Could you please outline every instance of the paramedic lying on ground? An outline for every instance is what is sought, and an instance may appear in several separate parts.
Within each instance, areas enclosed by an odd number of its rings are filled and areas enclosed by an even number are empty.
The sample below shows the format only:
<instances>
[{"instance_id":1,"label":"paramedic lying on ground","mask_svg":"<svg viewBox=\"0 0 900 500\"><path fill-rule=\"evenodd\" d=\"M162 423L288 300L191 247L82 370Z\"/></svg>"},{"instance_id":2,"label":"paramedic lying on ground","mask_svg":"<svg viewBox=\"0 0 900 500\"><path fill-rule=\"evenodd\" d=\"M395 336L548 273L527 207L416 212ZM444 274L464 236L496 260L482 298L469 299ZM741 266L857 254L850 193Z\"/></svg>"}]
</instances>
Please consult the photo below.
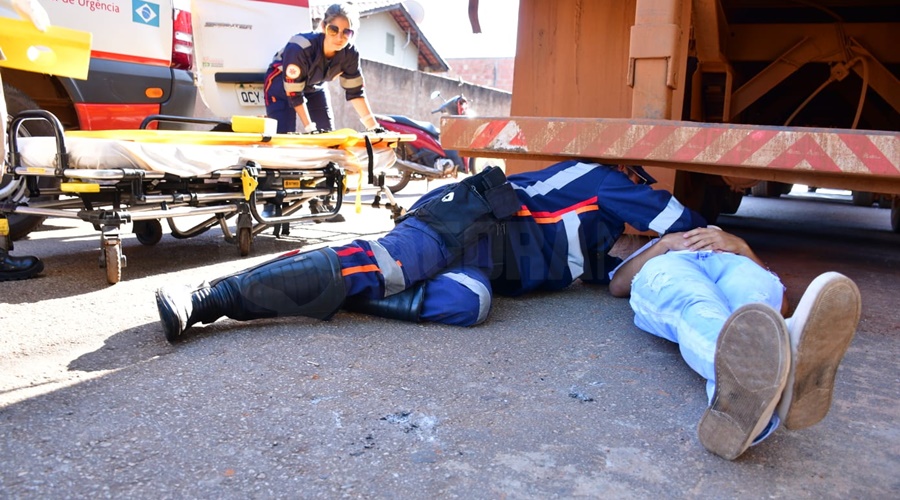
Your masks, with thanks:
<instances>
[{"instance_id":1,"label":"paramedic lying on ground","mask_svg":"<svg viewBox=\"0 0 900 500\"><path fill-rule=\"evenodd\" d=\"M706 224L700 216L682 206L670 193L643 185L652 179L640 168L568 161L540 170L510 176L508 182L502 171L495 167L424 195L389 233L375 241L357 240L345 246L292 253L193 290L184 286L157 290L157 304L167 340L176 341L187 328L197 323L210 323L223 316L238 320L294 315L328 319L341 307L391 318L468 326L486 321L494 292L512 296L535 290L559 290L578 280L608 283L608 272L620 262L607 254L628 223L640 230L682 231Z\"/></svg>"},{"instance_id":2,"label":"paramedic lying on ground","mask_svg":"<svg viewBox=\"0 0 900 500\"><path fill-rule=\"evenodd\" d=\"M789 429L802 429L821 421L830 409L836 371L855 332L860 315L861 299L853 280L832 271L815 278L802 297L792 317L785 319L778 311L787 312L783 286L779 278L770 272L743 239L712 226L679 233L670 233L647 244L611 273L610 292L617 297L629 297L637 327L678 344L684 362L706 379L710 404L698 424L698 437L704 448L730 461L770 435L782 423Z\"/></svg>"},{"instance_id":3,"label":"paramedic lying on ground","mask_svg":"<svg viewBox=\"0 0 900 500\"><path fill-rule=\"evenodd\" d=\"M163 288L157 292L157 300L167 339L174 342L191 324L212 322L223 316L243 320L290 315L327 319L344 304L347 308L393 318L468 326L484 322L490 309L492 292L515 295L538 289L547 290L562 289L580 277L583 281L607 282L607 272L620 261L606 255L628 223L641 230L650 229L660 233L684 230L706 224L700 216L684 207L668 193L642 184L653 180L639 167L624 167L568 161L541 170L511 176L508 184L502 171L493 167L460 183L437 189L423 196L397 226L377 241L358 240L346 246L290 254L191 291L188 287Z\"/></svg>"}]
</instances>

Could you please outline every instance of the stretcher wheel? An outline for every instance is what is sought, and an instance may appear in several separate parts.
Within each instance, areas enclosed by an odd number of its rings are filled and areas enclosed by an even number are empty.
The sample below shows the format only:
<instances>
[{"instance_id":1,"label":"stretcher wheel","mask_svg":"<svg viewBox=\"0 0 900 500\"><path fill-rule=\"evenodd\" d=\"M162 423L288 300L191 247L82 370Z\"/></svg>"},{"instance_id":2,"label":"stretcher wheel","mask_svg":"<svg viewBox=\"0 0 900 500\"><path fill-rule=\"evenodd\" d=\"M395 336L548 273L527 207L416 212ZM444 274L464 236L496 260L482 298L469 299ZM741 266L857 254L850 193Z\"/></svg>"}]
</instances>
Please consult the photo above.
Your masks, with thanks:
<instances>
[{"instance_id":1,"label":"stretcher wheel","mask_svg":"<svg viewBox=\"0 0 900 500\"><path fill-rule=\"evenodd\" d=\"M249 255L251 243L252 235L250 228L245 227L238 229L238 241L240 256L245 256Z\"/></svg>"},{"instance_id":2,"label":"stretcher wheel","mask_svg":"<svg viewBox=\"0 0 900 500\"><path fill-rule=\"evenodd\" d=\"M117 284L121 279L121 275L123 264L121 244L116 244L114 245L108 245L104 246L104 256L107 279L109 284Z\"/></svg>"},{"instance_id":3,"label":"stretcher wheel","mask_svg":"<svg viewBox=\"0 0 900 500\"><path fill-rule=\"evenodd\" d=\"M154 220L139 221L135 221L133 227L133 231L140 243L144 245L151 246L156 244L161 240L163 233L161 224L158 220L152 219Z\"/></svg>"}]
</instances>

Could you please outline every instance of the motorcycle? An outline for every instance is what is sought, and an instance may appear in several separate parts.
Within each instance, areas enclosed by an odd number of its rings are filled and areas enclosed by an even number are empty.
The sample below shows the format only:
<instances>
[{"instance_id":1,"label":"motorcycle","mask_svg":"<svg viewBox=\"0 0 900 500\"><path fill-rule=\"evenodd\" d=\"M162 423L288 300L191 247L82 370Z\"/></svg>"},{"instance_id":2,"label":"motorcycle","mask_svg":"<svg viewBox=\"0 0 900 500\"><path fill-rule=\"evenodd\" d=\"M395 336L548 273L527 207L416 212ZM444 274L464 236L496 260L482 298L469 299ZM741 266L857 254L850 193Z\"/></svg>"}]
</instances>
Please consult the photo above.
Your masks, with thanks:
<instances>
[{"instance_id":1,"label":"motorcycle","mask_svg":"<svg viewBox=\"0 0 900 500\"><path fill-rule=\"evenodd\" d=\"M411 180L437 179L451 177L455 178L460 170L471 174L468 159L461 158L457 151L446 150L441 146L439 129L430 122L415 120L402 115L385 115L375 114L378 125L387 131L403 134L412 134L416 136L416 141L400 143L397 148L397 160L392 172L386 173L385 186L394 194L406 187ZM468 100L462 94L445 101L431 113L446 113L452 115L464 115L469 113ZM436 91L431 94L432 100L441 97L440 92Z\"/></svg>"}]
</instances>

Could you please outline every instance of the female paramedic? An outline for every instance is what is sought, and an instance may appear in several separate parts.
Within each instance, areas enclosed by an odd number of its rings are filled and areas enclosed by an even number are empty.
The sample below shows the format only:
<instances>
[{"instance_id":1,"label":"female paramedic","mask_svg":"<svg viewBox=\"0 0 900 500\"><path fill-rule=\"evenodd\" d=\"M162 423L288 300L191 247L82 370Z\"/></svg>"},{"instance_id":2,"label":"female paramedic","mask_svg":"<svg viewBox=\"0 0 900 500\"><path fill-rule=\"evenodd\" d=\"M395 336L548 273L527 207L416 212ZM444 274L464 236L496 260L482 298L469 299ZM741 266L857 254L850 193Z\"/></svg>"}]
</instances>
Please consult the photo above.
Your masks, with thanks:
<instances>
[{"instance_id":1,"label":"female paramedic","mask_svg":"<svg viewBox=\"0 0 900 500\"><path fill-rule=\"evenodd\" d=\"M359 25L359 14L355 7L347 2L329 6L322 17L319 31L295 34L280 51L276 53L267 71L265 82L266 113L269 118L277 119L277 133L296 132L296 117L300 117L305 133L324 132L334 130L334 116L330 106L330 96L324 82L339 78L347 100L351 103L367 130L375 130L378 125L373 115L364 91L364 81L360 66L360 55L351 42Z\"/></svg>"},{"instance_id":2,"label":"female paramedic","mask_svg":"<svg viewBox=\"0 0 900 500\"><path fill-rule=\"evenodd\" d=\"M567 161L541 170L517 174L507 180L501 169L488 166L483 172L425 194L388 234L375 240L356 240L347 245L302 252L291 252L271 261L193 289L186 286L168 286L157 291L156 300L166 340L177 341L192 324L212 322L223 316L242 321L280 316L302 316L326 320L341 308L397 319L469 326L484 322L490 311L493 293L516 295L535 290L560 290L578 279L588 282L608 282L607 274L621 261L607 254L629 223L639 230L651 230L663 234L706 225L702 217L681 205L670 193L644 185L653 180L639 167Z\"/></svg>"}]
</instances>

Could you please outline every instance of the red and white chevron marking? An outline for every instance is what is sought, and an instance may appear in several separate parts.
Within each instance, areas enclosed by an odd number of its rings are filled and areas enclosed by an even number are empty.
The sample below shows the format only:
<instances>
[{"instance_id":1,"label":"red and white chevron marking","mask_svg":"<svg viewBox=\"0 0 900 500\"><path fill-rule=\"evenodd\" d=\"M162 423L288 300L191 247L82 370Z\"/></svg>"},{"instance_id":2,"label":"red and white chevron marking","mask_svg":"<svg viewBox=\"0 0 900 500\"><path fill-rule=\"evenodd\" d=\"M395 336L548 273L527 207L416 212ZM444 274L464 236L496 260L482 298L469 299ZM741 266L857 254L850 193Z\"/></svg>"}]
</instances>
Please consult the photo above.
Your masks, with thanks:
<instances>
[{"instance_id":1,"label":"red and white chevron marking","mask_svg":"<svg viewBox=\"0 0 900 500\"><path fill-rule=\"evenodd\" d=\"M826 172L900 177L900 133L893 132L798 128L629 119L534 118L518 117L514 118L453 118L443 120L441 138L445 148L512 154L594 158L615 160L647 161Z\"/></svg>"}]
</instances>

